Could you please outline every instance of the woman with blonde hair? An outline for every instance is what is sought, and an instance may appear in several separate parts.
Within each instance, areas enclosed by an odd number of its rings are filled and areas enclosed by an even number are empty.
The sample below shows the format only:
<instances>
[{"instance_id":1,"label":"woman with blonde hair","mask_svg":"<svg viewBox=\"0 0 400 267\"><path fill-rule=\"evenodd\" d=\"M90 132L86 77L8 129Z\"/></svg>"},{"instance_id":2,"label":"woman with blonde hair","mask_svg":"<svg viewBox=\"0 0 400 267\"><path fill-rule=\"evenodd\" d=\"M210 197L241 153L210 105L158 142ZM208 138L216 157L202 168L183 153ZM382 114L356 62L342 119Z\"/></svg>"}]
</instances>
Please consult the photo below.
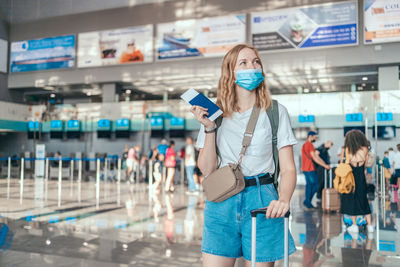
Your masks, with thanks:
<instances>
[{"instance_id":1,"label":"woman with blonde hair","mask_svg":"<svg viewBox=\"0 0 400 267\"><path fill-rule=\"evenodd\" d=\"M247 185L243 191L219 203L207 201L204 212L204 223L202 244L203 260L203 266L223 267L234 266L236 259L243 256L246 261L246 266L250 266L251 254L251 221L250 210L264 207L268 207L265 217L259 217L257 224L257 267L273 266L274 262L284 257L284 226L283 217L289 209L291 199L296 183L296 172L293 154L293 145L297 143L293 134L287 109L280 104L276 104L279 111L279 124L277 136L277 145L281 172L280 191L279 195L273 184L272 175L275 171L272 142L272 130L266 111L273 103L265 83L262 63L257 50L250 46L243 44L233 47L225 56L222 63L222 69L217 92L217 104L223 112L223 119L218 131L215 123L207 118L207 110L198 106L192 106L191 111L202 125L195 145L199 150L198 165L202 173L206 176L220 168L232 163L238 162L241 149L241 145L245 130L253 109L260 110L252 140L244 155L240 166ZM289 250L290 255L295 251L293 239L290 235ZM216 147L218 147L219 156L217 156Z\"/></svg>"}]
</instances>

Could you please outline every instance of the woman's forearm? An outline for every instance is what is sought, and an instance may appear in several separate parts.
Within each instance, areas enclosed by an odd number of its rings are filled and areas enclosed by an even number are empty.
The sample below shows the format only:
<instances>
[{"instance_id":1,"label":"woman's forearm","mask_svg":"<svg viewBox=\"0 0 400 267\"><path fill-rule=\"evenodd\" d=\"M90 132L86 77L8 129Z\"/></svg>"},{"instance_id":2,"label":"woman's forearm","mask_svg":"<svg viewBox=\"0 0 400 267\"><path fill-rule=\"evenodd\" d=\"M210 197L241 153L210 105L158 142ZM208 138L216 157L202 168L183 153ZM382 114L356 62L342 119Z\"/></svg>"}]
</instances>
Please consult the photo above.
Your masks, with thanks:
<instances>
[{"instance_id":1,"label":"woman's forearm","mask_svg":"<svg viewBox=\"0 0 400 267\"><path fill-rule=\"evenodd\" d=\"M206 176L213 172L217 167L217 157L216 152L215 137L215 133L208 133L210 134L206 134L205 139L204 147L200 151L198 161L198 166L202 173Z\"/></svg>"},{"instance_id":2,"label":"woman's forearm","mask_svg":"<svg viewBox=\"0 0 400 267\"><path fill-rule=\"evenodd\" d=\"M289 168L281 171L280 190L280 199L285 201L289 203L290 201L296 186L297 180L296 169L294 168Z\"/></svg>"},{"instance_id":3,"label":"woman's forearm","mask_svg":"<svg viewBox=\"0 0 400 267\"><path fill-rule=\"evenodd\" d=\"M297 177L296 169L294 161L293 150L293 146L287 146L279 149L279 158L281 174L280 185L280 190L279 199L287 203L289 203L293 194L295 187L296 187Z\"/></svg>"}]
</instances>

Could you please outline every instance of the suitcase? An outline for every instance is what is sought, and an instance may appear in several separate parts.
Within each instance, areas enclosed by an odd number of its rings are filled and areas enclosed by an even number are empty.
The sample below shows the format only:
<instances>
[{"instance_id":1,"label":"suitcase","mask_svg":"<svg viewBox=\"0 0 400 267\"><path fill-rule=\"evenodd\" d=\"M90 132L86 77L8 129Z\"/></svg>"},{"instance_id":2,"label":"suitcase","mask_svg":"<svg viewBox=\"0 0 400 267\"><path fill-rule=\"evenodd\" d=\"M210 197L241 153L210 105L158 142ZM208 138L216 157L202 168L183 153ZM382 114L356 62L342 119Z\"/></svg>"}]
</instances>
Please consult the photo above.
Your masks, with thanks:
<instances>
[{"instance_id":1,"label":"suitcase","mask_svg":"<svg viewBox=\"0 0 400 267\"><path fill-rule=\"evenodd\" d=\"M332 169L328 171L325 170L324 184L324 188L322 192L322 209L324 212L339 211L340 209L340 196L338 192L333 188L332 187ZM329 174L329 188L327 188L327 182L328 172Z\"/></svg>"},{"instance_id":2,"label":"suitcase","mask_svg":"<svg viewBox=\"0 0 400 267\"><path fill-rule=\"evenodd\" d=\"M265 216L267 209L268 208L263 208L259 209L251 210L252 224L251 222L252 227L251 234L251 267L256 267L256 225L257 221L256 219L258 214L262 214ZM289 220L290 212L288 211L285 216L284 219L284 267L288 267L289 265Z\"/></svg>"},{"instance_id":3,"label":"suitcase","mask_svg":"<svg viewBox=\"0 0 400 267\"><path fill-rule=\"evenodd\" d=\"M322 217L322 232L323 238L327 238L330 239L337 236L341 233L342 228L341 217L339 214L323 214Z\"/></svg>"}]
</instances>

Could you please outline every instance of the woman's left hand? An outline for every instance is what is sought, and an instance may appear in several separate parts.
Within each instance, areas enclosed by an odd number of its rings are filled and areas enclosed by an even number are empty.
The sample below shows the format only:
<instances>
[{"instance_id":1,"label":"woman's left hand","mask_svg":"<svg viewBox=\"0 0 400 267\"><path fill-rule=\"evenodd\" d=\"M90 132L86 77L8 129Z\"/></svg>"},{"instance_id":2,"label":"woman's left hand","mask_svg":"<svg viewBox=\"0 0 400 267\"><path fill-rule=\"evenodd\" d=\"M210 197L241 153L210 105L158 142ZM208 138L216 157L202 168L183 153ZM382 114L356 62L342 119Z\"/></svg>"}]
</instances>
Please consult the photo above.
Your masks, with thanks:
<instances>
[{"instance_id":1,"label":"woman's left hand","mask_svg":"<svg viewBox=\"0 0 400 267\"><path fill-rule=\"evenodd\" d=\"M289 202L279 199L280 200L275 200L271 201L267 209L266 216L267 219L272 218L277 218L284 217L287 212L288 212L290 207Z\"/></svg>"}]
</instances>

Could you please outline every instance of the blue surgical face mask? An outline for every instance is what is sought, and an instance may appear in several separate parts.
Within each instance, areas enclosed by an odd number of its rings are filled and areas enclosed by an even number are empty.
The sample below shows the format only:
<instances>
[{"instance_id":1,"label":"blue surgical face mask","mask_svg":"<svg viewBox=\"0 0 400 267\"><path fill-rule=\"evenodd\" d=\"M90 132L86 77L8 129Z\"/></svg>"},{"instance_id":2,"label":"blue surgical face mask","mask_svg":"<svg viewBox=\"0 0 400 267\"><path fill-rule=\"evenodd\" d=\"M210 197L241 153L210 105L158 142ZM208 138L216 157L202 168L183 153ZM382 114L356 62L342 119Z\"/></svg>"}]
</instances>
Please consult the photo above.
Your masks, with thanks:
<instances>
[{"instance_id":1,"label":"blue surgical face mask","mask_svg":"<svg viewBox=\"0 0 400 267\"><path fill-rule=\"evenodd\" d=\"M255 89L264 81L264 77L262 71L262 69L248 69L244 70L237 70L236 73L237 78L236 79L235 83L241 87L247 90L251 91Z\"/></svg>"}]
</instances>

